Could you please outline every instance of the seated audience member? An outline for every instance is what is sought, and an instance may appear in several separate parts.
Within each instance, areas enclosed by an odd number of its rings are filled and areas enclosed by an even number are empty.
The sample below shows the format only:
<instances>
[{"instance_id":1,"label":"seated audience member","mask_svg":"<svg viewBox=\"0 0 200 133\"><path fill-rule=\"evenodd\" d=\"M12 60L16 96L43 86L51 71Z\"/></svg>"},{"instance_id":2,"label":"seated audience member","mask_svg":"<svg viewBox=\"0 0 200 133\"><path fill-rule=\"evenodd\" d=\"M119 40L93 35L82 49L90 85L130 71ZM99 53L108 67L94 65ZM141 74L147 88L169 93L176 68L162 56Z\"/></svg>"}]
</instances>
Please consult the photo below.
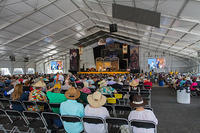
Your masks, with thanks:
<instances>
[{"instance_id":1,"label":"seated audience member","mask_svg":"<svg viewBox=\"0 0 200 133\"><path fill-rule=\"evenodd\" d=\"M55 88L51 88L46 91L46 95L49 101L49 103L61 103L67 100L67 99L64 94L61 94L59 89ZM60 113L60 109L58 108L52 108L52 111L59 114Z\"/></svg>"},{"instance_id":2,"label":"seated audience member","mask_svg":"<svg viewBox=\"0 0 200 133\"><path fill-rule=\"evenodd\" d=\"M117 91L113 88L111 86L107 86L107 84L105 80L104 80L100 82L100 88L97 90L102 93L100 94L110 94L117 93Z\"/></svg>"},{"instance_id":3,"label":"seated audience member","mask_svg":"<svg viewBox=\"0 0 200 133\"><path fill-rule=\"evenodd\" d=\"M113 77L108 77L108 80L107 85L112 85L116 83L117 82L115 82Z\"/></svg>"},{"instance_id":4,"label":"seated audience member","mask_svg":"<svg viewBox=\"0 0 200 133\"><path fill-rule=\"evenodd\" d=\"M8 88L6 88L8 89L4 91L4 96L9 96L13 93L14 89L15 84L16 86L16 80L12 80L12 81Z\"/></svg>"},{"instance_id":5,"label":"seated audience member","mask_svg":"<svg viewBox=\"0 0 200 133\"><path fill-rule=\"evenodd\" d=\"M137 87L139 84L140 83L135 80L132 80L129 84L132 88L133 90L137 90Z\"/></svg>"},{"instance_id":6,"label":"seated audience member","mask_svg":"<svg viewBox=\"0 0 200 133\"><path fill-rule=\"evenodd\" d=\"M147 78L148 79L144 81L144 85L145 89L152 89L152 82Z\"/></svg>"},{"instance_id":7,"label":"seated audience member","mask_svg":"<svg viewBox=\"0 0 200 133\"><path fill-rule=\"evenodd\" d=\"M14 88L14 90L12 94L11 95L12 100L25 101L27 101L28 100L29 92L23 92L23 88L22 84L17 84ZM20 111L24 111L23 107L20 105L16 104L12 104L12 109L15 110Z\"/></svg>"},{"instance_id":8,"label":"seated audience member","mask_svg":"<svg viewBox=\"0 0 200 133\"><path fill-rule=\"evenodd\" d=\"M42 90L44 88L46 88L46 85L43 80L41 80L32 85L34 88L34 90L30 92L29 97L29 101L42 101L47 102L47 98L45 94ZM43 111L44 109L44 107L43 106L39 106L35 107L36 106L30 106L28 109L28 110L33 111Z\"/></svg>"},{"instance_id":9,"label":"seated audience member","mask_svg":"<svg viewBox=\"0 0 200 133\"><path fill-rule=\"evenodd\" d=\"M96 88L94 84L95 83L93 79L91 77L87 80L88 84L88 88L96 89L94 88Z\"/></svg>"},{"instance_id":10,"label":"seated audience member","mask_svg":"<svg viewBox=\"0 0 200 133\"><path fill-rule=\"evenodd\" d=\"M195 86L199 86L198 85L196 81L196 77L194 78L193 78L192 82L193 82L190 87L191 92L192 91L195 91L197 89L193 87Z\"/></svg>"},{"instance_id":11,"label":"seated audience member","mask_svg":"<svg viewBox=\"0 0 200 133\"><path fill-rule=\"evenodd\" d=\"M88 94L87 100L88 98L89 106L88 104L85 108L85 116L93 116L100 117L104 119L105 119L105 118L110 116L108 111L105 107L101 107L106 103L106 97L104 96L99 92L94 92L93 94L89 95ZM94 129L95 129L95 133L104 133L106 132L103 124L92 124L84 123L84 126L87 133L94 133Z\"/></svg>"},{"instance_id":12,"label":"seated audience member","mask_svg":"<svg viewBox=\"0 0 200 133\"><path fill-rule=\"evenodd\" d=\"M114 89L118 90L122 90L123 88L123 83L118 80L120 79L116 78L115 81L116 83L112 85L111 85Z\"/></svg>"},{"instance_id":13,"label":"seated audience member","mask_svg":"<svg viewBox=\"0 0 200 133\"><path fill-rule=\"evenodd\" d=\"M147 104L146 101L143 100L141 96L137 95L133 96L135 97L131 97L130 101L130 106L133 108L135 108L135 110L131 111L128 117L129 122L130 121L134 119L137 120L143 120L152 121L156 124L158 124L158 121L154 114L151 110L144 109L144 106ZM154 129L146 129L142 128L132 127L133 128L133 132L136 133L154 133Z\"/></svg>"},{"instance_id":14,"label":"seated audience member","mask_svg":"<svg viewBox=\"0 0 200 133\"><path fill-rule=\"evenodd\" d=\"M68 100L64 102L61 103L60 108L60 114L63 115L67 115L83 117L84 115L84 108L83 104L77 102L76 99L78 99L80 96L80 91L76 89L73 87L72 87L68 89L69 90L65 92L65 95ZM71 133L81 133L79 132L83 131L83 127L81 122L72 123L70 122L63 122L64 126L66 132Z\"/></svg>"},{"instance_id":15,"label":"seated audience member","mask_svg":"<svg viewBox=\"0 0 200 133\"><path fill-rule=\"evenodd\" d=\"M0 77L0 91L4 91L4 90L6 86L4 82L4 78L2 77Z\"/></svg>"},{"instance_id":16,"label":"seated audience member","mask_svg":"<svg viewBox=\"0 0 200 133\"><path fill-rule=\"evenodd\" d=\"M91 93L91 90L89 88L85 87L84 87L81 89L79 90L84 93L89 94Z\"/></svg>"},{"instance_id":17,"label":"seated audience member","mask_svg":"<svg viewBox=\"0 0 200 133\"><path fill-rule=\"evenodd\" d=\"M185 86L190 87L192 83L191 79L189 78L191 77L187 77L185 82Z\"/></svg>"},{"instance_id":18,"label":"seated audience member","mask_svg":"<svg viewBox=\"0 0 200 133\"><path fill-rule=\"evenodd\" d=\"M185 76L180 82L179 86L181 87L185 85L186 81L186 80Z\"/></svg>"},{"instance_id":19,"label":"seated audience member","mask_svg":"<svg viewBox=\"0 0 200 133\"><path fill-rule=\"evenodd\" d=\"M30 85L30 81L28 80L26 80L23 87L23 91L32 91L33 89Z\"/></svg>"}]
</instances>

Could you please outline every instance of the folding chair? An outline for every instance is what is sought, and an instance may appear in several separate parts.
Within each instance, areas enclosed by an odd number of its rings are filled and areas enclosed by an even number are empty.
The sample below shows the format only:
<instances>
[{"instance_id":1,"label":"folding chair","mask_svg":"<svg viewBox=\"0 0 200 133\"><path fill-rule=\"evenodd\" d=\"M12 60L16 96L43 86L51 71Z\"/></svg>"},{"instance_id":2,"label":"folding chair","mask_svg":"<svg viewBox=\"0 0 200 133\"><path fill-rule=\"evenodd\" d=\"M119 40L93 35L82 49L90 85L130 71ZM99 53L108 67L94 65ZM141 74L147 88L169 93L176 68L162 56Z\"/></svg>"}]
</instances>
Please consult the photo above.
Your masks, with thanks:
<instances>
[{"instance_id":1,"label":"folding chair","mask_svg":"<svg viewBox=\"0 0 200 133\"><path fill-rule=\"evenodd\" d=\"M8 133L15 130L16 127L11 126L11 122L13 122L11 120L4 110L0 109L0 132L3 131L4 133Z\"/></svg>"},{"instance_id":2,"label":"folding chair","mask_svg":"<svg viewBox=\"0 0 200 133\"><path fill-rule=\"evenodd\" d=\"M63 115L62 117L61 115L62 122L64 126L64 122L69 122L73 123L80 122L83 124L81 118L77 116L75 116ZM84 131L80 132L82 133Z\"/></svg>"},{"instance_id":3,"label":"folding chair","mask_svg":"<svg viewBox=\"0 0 200 133\"><path fill-rule=\"evenodd\" d=\"M145 107L143 108L149 110L153 111L153 108L149 107ZM135 110L137 108L132 109Z\"/></svg>"},{"instance_id":4,"label":"folding chair","mask_svg":"<svg viewBox=\"0 0 200 133\"><path fill-rule=\"evenodd\" d=\"M115 113L115 116L121 118L128 118L128 116L132 109L130 106L126 106L116 105L114 107L115 111L114 109Z\"/></svg>"},{"instance_id":5,"label":"folding chair","mask_svg":"<svg viewBox=\"0 0 200 133\"><path fill-rule=\"evenodd\" d=\"M105 107L109 112L110 116L114 116L114 110L112 105L105 105L102 107Z\"/></svg>"},{"instance_id":6,"label":"folding chair","mask_svg":"<svg viewBox=\"0 0 200 133\"><path fill-rule=\"evenodd\" d=\"M49 103L49 104L51 108L52 111L52 108L60 108L60 103Z\"/></svg>"},{"instance_id":7,"label":"folding chair","mask_svg":"<svg viewBox=\"0 0 200 133\"><path fill-rule=\"evenodd\" d=\"M108 125L108 132L111 133L116 133L120 132L121 125L122 126L126 126L126 128L128 128L130 132L132 132L130 127L129 122L127 119L121 118L116 118L108 117L110 118L106 118L106 122Z\"/></svg>"},{"instance_id":8,"label":"folding chair","mask_svg":"<svg viewBox=\"0 0 200 133\"><path fill-rule=\"evenodd\" d=\"M143 99L147 101L149 106L151 106L151 91L149 90L141 90L140 92L140 96L141 95Z\"/></svg>"},{"instance_id":9,"label":"folding chair","mask_svg":"<svg viewBox=\"0 0 200 133\"><path fill-rule=\"evenodd\" d=\"M44 120L43 119L40 114L40 113L33 111L23 111L23 114L27 122L29 127L33 130L37 132L38 131L42 129L46 130L47 133L47 131Z\"/></svg>"},{"instance_id":10,"label":"folding chair","mask_svg":"<svg viewBox=\"0 0 200 133\"><path fill-rule=\"evenodd\" d=\"M36 103L32 101L23 101L24 107L25 105L25 107L27 111L29 107L32 106L36 106L37 107Z\"/></svg>"},{"instance_id":11,"label":"folding chair","mask_svg":"<svg viewBox=\"0 0 200 133\"><path fill-rule=\"evenodd\" d=\"M104 128L105 131L108 132L107 129L105 120L100 117L86 116L82 118L82 120L84 124L83 123L84 127L84 131L87 132L87 129L85 127L85 123L90 124L103 124Z\"/></svg>"},{"instance_id":12,"label":"folding chair","mask_svg":"<svg viewBox=\"0 0 200 133\"><path fill-rule=\"evenodd\" d=\"M16 107L18 112L19 110L21 112L26 110L26 109L24 105L21 101L13 100L9 100L10 105L12 105L12 109L15 110Z\"/></svg>"},{"instance_id":13,"label":"folding chair","mask_svg":"<svg viewBox=\"0 0 200 133\"><path fill-rule=\"evenodd\" d=\"M0 98L0 108L5 110L6 109L10 109L10 104L9 100L4 98Z\"/></svg>"},{"instance_id":14,"label":"folding chair","mask_svg":"<svg viewBox=\"0 0 200 133\"><path fill-rule=\"evenodd\" d=\"M42 115L43 120L44 118L45 124L45 125L47 129L52 131L53 130L58 130L64 132L64 130L60 115L56 113L50 112L43 112L41 113Z\"/></svg>"},{"instance_id":15,"label":"folding chair","mask_svg":"<svg viewBox=\"0 0 200 133\"><path fill-rule=\"evenodd\" d=\"M61 116L62 121L67 122L82 122L80 117L76 116L62 115L64 116Z\"/></svg>"},{"instance_id":16,"label":"folding chair","mask_svg":"<svg viewBox=\"0 0 200 133\"><path fill-rule=\"evenodd\" d=\"M54 108L60 108L60 103L49 103L51 111L52 109L52 112Z\"/></svg>"},{"instance_id":17,"label":"folding chair","mask_svg":"<svg viewBox=\"0 0 200 133\"><path fill-rule=\"evenodd\" d=\"M50 105L46 102L38 101L36 103L37 106L43 106L44 108L43 112L52 112Z\"/></svg>"},{"instance_id":18,"label":"folding chair","mask_svg":"<svg viewBox=\"0 0 200 133\"><path fill-rule=\"evenodd\" d=\"M113 97L114 97L113 94L102 94L108 98Z\"/></svg>"},{"instance_id":19,"label":"folding chair","mask_svg":"<svg viewBox=\"0 0 200 133\"><path fill-rule=\"evenodd\" d=\"M154 122L150 121L142 120L134 120L136 119L130 121L130 125L134 127L148 129L154 129L154 133L157 133L157 126Z\"/></svg>"},{"instance_id":20,"label":"folding chair","mask_svg":"<svg viewBox=\"0 0 200 133\"><path fill-rule=\"evenodd\" d=\"M29 129L28 124L26 120L20 112L15 110L7 110L5 111L6 113L9 117L11 121L11 125L16 127L15 131L19 132L23 131L21 132L29 132L33 129Z\"/></svg>"}]
</instances>

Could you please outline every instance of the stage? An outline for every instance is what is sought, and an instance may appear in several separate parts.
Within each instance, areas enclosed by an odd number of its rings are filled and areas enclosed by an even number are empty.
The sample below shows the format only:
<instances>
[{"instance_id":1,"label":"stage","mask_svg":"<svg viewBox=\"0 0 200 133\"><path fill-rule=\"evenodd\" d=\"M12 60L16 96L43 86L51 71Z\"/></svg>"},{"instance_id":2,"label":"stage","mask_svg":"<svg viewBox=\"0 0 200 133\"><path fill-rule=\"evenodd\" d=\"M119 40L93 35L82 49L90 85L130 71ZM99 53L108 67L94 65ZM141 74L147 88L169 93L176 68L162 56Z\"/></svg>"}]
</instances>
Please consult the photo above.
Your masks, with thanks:
<instances>
[{"instance_id":1,"label":"stage","mask_svg":"<svg viewBox=\"0 0 200 133\"><path fill-rule=\"evenodd\" d=\"M107 74L111 75L116 74L129 74L131 72L122 72L116 71L118 72L78 72L78 74Z\"/></svg>"}]
</instances>

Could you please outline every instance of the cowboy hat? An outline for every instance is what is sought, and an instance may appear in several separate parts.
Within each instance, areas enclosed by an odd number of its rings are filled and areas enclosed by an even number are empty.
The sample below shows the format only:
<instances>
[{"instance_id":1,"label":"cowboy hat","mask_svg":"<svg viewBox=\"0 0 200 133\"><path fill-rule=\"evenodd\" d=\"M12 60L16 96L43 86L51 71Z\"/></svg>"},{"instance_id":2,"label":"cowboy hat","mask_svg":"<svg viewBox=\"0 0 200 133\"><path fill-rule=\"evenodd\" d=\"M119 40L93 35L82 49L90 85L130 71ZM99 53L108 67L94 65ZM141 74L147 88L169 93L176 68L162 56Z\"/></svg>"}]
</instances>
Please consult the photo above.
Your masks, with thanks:
<instances>
[{"instance_id":1,"label":"cowboy hat","mask_svg":"<svg viewBox=\"0 0 200 133\"><path fill-rule=\"evenodd\" d=\"M42 87L40 88L46 87L46 83L45 85L44 81L41 80L37 82L32 85L34 87Z\"/></svg>"},{"instance_id":2,"label":"cowboy hat","mask_svg":"<svg viewBox=\"0 0 200 133\"><path fill-rule=\"evenodd\" d=\"M106 97L99 92L95 92L92 94L87 96L88 103L94 107L98 108L99 107L100 107L106 103Z\"/></svg>"},{"instance_id":3,"label":"cowboy hat","mask_svg":"<svg viewBox=\"0 0 200 133\"><path fill-rule=\"evenodd\" d=\"M142 95L136 95L131 97L132 100L130 100L131 102L130 101L130 106L134 108L138 107L142 107L146 105L148 103L144 100L143 99L141 96Z\"/></svg>"},{"instance_id":4,"label":"cowboy hat","mask_svg":"<svg viewBox=\"0 0 200 133\"><path fill-rule=\"evenodd\" d=\"M80 91L73 87L72 87L68 89L69 90L65 92L65 97L68 99L75 100L79 98L80 96Z\"/></svg>"},{"instance_id":5,"label":"cowboy hat","mask_svg":"<svg viewBox=\"0 0 200 133\"><path fill-rule=\"evenodd\" d=\"M133 80L132 83L131 81L129 85L133 87L135 87L139 85L139 83L137 81Z\"/></svg>"}]
</instances>

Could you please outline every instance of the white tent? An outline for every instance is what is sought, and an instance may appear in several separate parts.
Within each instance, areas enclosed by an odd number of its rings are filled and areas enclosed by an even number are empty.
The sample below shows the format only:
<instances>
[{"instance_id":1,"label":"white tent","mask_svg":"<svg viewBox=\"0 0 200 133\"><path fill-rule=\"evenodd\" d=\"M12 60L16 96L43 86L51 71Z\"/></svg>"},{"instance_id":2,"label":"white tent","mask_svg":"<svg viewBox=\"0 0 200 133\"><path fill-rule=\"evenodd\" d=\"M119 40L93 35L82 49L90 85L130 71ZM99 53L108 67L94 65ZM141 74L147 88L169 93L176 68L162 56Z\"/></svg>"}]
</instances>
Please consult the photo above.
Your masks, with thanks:
<instances>
[{"instance_id":1,"label":"white tent","mask_svg":"<svg viewBox=\"0 0 200 133\"><path fill-rule=\"evenodd\" d=\"M66 58L65 56L68 52L69 49L75 47L74 44L78 43L80 39L97 32L101 30L109 31L109 24L113 23L117 23L118 27L118 31L116 34L121 35L140 40L140 46L144 48L167 53L185 58L189 58L195 60L197 57L197 53L200 49L200 13L199 15L200 4L200 0L0 0L0 57L1 63L0 67L3 68L12 66L12 64L8 65L9 56L14 55L16 59L16 62L19 62L19 67L28 66L32 68L36 68L35 63L42 61L43 62L53 59ZM114 3L160 12L161 14L161 26L158 28L112 18L112 4ZM29 57L29 63L23 63L24 57ZM15 67L18 68L18 64L14 63Z\"/></svg>"}]
</instances>

